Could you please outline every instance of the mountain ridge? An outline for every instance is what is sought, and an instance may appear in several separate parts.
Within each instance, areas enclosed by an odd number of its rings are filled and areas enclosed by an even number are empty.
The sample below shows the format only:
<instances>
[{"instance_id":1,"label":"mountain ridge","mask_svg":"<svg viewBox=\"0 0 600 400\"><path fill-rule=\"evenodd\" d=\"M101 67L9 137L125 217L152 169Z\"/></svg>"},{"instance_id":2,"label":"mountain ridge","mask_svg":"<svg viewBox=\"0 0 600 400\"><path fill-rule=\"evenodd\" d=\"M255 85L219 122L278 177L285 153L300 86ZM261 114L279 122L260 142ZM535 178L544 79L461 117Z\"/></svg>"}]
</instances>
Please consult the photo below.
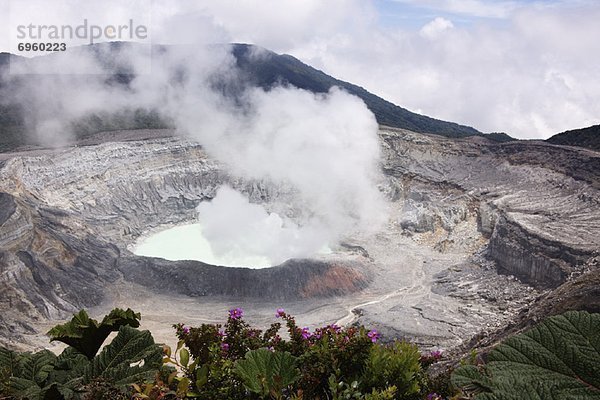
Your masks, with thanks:
<instances>
[{"instance_id":1,"label":"mountain ridge","mask_svg":"<svg viewBox=\"0 0 600 400\"><path fill-rule=\"evenodd\" d=\"M429 133L454 138L477 136L500 142L515 140L506 134L485 134L471 127L437 119L415 113L394 104L376 95L357 85L337 79L287 54L279 54L255 45L235 43L229 44L212 45L217 47L231 46L231 52L245 80L244 84L252 84L267 90L277 85L289 85L316 93L326 93L335 85L362 99L375 116L379 125L410 130L419 133ZM39 62L45 57L57 56L57 54L30 58L25 58L8 53L0 53L0 68L4 69L0 83L0 88L6 89L0 96L0 151L10 151L28 144L27 138L28 132L25 124L23 107L6 100L10 95L10 81L6 71L13 59L26 62ZM118 115L92 115L78 125L75 121L74 130L78 139L91 133L146 128L164 128L171 127L168 121L162 120L152 111L133 109L124 111ZM126 70L115 69L111 59L105 55L122 50L126 46L137 46L128 42L112 42L77 47L70 50L76 52L89 51L100 61L114 69L106 84L128 84L135 76ZM168 45L152 45L153 56L160 57ZM18 78L12 77L12 81L18 82Z\"/></svg>"},{"instance_id":2,"label":"mountain ridge","mask_svg":"<svg viewBox=\"0 0 600 400\"><path fill-rule=\"evenodd\" d=\"M600 124L583 128L564 131L553 136L546 140L548 142L553 144L562 145L574 146L586 148L597 151L600 151Z\"/></svg>"},{"instance_id":3,"label":"mountain ridge","mask_svg":"<svg viewBox=\"0 0 600 400\"><path fill-rule=\"evenodd\" d=\"M381 125L410 130L419 133L431 133L449 137L485 136L493 140L502 141L500 137L495 135L490 137L471 127L452 122L445 121L418 114L396 105L368 91L362 87L333 77L307 64L288 54L278 54L271 51L257 46L239 43L234 43L231 48L240 69L256 79L256 83L266 90L279 83L278 78L283 78L284 82L299 88L318 93L327 92L332 86L337 86L362 99L368 107L375 115L379 124ZM255 49L261 49L260 57L253 57Z\"/></svg>"}]
</instances>

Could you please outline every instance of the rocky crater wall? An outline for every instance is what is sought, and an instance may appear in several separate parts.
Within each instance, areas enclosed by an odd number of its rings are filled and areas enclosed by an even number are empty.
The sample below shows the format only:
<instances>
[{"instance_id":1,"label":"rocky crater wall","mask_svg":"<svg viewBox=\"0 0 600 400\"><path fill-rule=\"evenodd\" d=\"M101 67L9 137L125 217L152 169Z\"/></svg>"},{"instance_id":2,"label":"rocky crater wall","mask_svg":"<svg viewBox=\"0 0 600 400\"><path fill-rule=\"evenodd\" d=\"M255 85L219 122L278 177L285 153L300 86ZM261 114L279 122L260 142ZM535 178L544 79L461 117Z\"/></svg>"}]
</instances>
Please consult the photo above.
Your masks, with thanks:
<instances>
[{"instance_id":1,"label":"rocky crater wall","mask_svg":"<svg viewBox=\"0 0 600 400\"><path fill-rule=\"evenodd\" d=\"M276 267L255 270L244 268L225 268L206 264L196 261L170 261L156 258L142 257L125 257L120 260L120 269L126 279L165 294L178 294L195 297L210 296L222 296L236 298L251 298L265 300L295 300L309 298L337 296L359 291L367 287L371 279L368 266L365 262L324 261L304 259L292 259Z\"/></svg>"},{"instance_id":2,"label":"rocky crater wall","mask_svg":"<svg viewBox=\"0 0 600 400\"><path fill-rule=\"evenodd\" d=\"M583 267L587 261L596 254L592 251L588 251L565 245L560 242L553 241L543 237L532 235L516 222L510 220L510 216L502 216L495 225L488 249L490 257L497 261L498 271L502 273L508 273L516 276L539 287L555 288L566 282L570 278L585 272Z\"/></svg>"},{"instance_id":3,"label":"rocky crater wall","mask_svg":"<svg viewBox=\"0 0 600 400\"><path fill-rule=\"evenodd\" d=\"M0 311L0 342L8 338L17 340L22 332L34 332L28 321L33 322L62 317L65 313L100 304L105 298L105 287L118 279L120 275L117 270L118 248L98 238L75 217L59 210L47 208L39 208L24 200L15 198L11 195L2 192L3 203L13 203L12 214L0 226Z\"/></svg>"},{"instance_id":4,"label":"rocky crater wall","mask_svg":"<svg viewBox=\"0 0 600 400\"><path fill-rule=\"evenodd\" d=\"M581 149L561 149L551 145L537 144L504 144L490 142L482 138L450 139L393 129L384 129L381 133L385 157L384 171L399 181L418 180L432 192L462 195L468 205L458 215L476 213L479 231L490 240L487 255L496 262L499 272L516 275L526 282L542 287L556 287L584 271L586 262L598 254L600 246L600 195L595 184L598 180L599 170L589 167L600 163L600 154ZM408 202L408 215L415 214L414 208L427 209L425 215L413 218L412 226L417 230L434 230L436 218L439 224L448 226L448 218L443 218L426 205L427 199L419 198L416 206ZM452 206L446 206L446 216ZM437 207L444 207L441 200Z\"/></svg>"}]
</instances>

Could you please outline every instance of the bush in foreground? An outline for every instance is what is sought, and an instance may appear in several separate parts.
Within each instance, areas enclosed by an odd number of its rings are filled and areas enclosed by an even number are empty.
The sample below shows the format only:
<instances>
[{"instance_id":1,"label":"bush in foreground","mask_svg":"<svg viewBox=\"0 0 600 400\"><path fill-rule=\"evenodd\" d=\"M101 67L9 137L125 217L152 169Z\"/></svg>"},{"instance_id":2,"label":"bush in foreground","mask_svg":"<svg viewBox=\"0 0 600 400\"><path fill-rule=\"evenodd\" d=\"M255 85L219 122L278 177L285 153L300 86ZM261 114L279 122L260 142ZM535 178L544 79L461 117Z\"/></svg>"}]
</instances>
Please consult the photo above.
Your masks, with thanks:
<instances>
[{"instance_id":1,"label":"bush in foreground","mask_svg":"<svg viewBox=\"0 0 600 400\"><path fill-rule=\"evenodd\" d=\"M76 314L68 323L57 326L48 332L50 338L70 345L58 356L47 350L34 353L17 353L0 347L0 394L18 399L39 400L54 400L88 398L98 398L115 399L124 398L132 383L152 378L161 365L162 355L162 347L155 344L150 332L138 330L140 315L130 310L115 309L100 322L92 319L83 310ZM112 331L118 331L116 337L97 354L98 350ZM101 397L89 397L95 393L102 393Z\"/></svg>"},{"instance_id":2,"label":"bush in foreground","mask_svg":"<svg viewBox=\"0 0 600 400\"><path fill-rule=\"evenodd\" d=\"M167 363L176 366L182 373L172 373L167 379L154 386L147 385L136 395L141 398L179 398L186 397L204 399L364 399L421 399L427 386L421 362L422 358L415 345L402 342L385 345L378 344L379 335L376 331L354 326L345 328L334 325L330 325L311 331L307 328L297 326L295 319L280 308L275 315L282 322L275 322L265 331L253 328L244 321L242 309L232 309L225 325L204 324L198 327L175 326L179 342L175 352L167 348ZM279 333L284 324L289 338L284 340Z\"/></svg>"},{"instance_id":3,"label":"bush in foreground","mask_svg":"<svg viewBox=\"0 0 600 400\"><path fill-rule=\"evenodd\" d=\"M311 331L307 328L297 326L295 319L280 308L275 315L279 320L264 331L252 327L244 321L242 309L232 309L225 324L204 324L198 327L174 326L179 341L175 349L155 344L149 331L138 331L140 315L130 310L115 309L100 322L91 319L84 310L77 313L70 322L53 328L49 333L50 338L70 345L59 357L46 350L35 353L17 353L0 347L0 399L58 400L71 399L117 400L123 399L270 399L422 399L426 397L427 382L424 370L439 354L422 356L415 345L403 342L384 345L378 343L380 333L360 326L344 327L330 325ZM119 332L113 341L98 352L109 334L114 331ZM284 325L287 332L285 340L280 333Z\"/></svg>"}]
</instances>

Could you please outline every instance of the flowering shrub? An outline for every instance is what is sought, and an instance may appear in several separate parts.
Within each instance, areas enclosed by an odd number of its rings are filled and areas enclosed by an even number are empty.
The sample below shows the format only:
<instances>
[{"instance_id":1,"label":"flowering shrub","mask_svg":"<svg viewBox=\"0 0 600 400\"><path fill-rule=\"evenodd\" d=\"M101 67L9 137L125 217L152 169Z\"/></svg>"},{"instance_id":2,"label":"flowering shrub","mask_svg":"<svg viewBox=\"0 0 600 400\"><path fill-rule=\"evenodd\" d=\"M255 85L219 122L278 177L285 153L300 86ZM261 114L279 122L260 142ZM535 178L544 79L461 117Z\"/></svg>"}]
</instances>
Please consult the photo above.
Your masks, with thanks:
<instances>
[{"instance_id":1,"label":"flowering shrub","mask_svg":"<svg viewBox=\"0 0 600 400\"><path fill-rule=\"evenodd\" d=\"M126 326L118 328L120 334L91 361L74 346L58 357L47 351L19 354L0 347L0 399L47 399L68 400L77 398L100 400L136 399L165 400L197 399L202 400L269 399L284 400L362 399L366 400L419 399L443 399L425 380L424 368L442 356L437 352L420 355L415 345L402 342L381 345L381 334L374 329L369 330L361 326L340 327L334 324L314 329L298 326L294 318L280 308L275 312L276 321L266 330L255 329L243 320L244 312L240 307L230 310L225 324L205 324L195 327L179 324L174 326L178 342L175 349L155 345L150 333ZM85 315L83 311L76 316L76 328L84 331L73 338L73 343L85 350L87 345L97 348L93 326L102 326L90 318L87 325L80 322ZM63 329L65 340L71 340L68 329ZM288 332L280 335L282 328ZM114 321L108 317L103 321ZM50 332L58 332L59 327Z\"/></svg>"},{"instance_id":2,"label":"flowering shrub","mask_svg":"<svg viewBox=\"0 0 600 400\"><path fill-rule=\"evenodd\" d=\"M280 308L274 313L278 320L264 331L253 328L243 320L244 312L241 308L230 309L226 324L204 324L198 327L189 327L180 324L173 326L180 341L174 355L169 348L165 362L181 369L180 375L175 374L168 382L179 398L218 399L270 398L283 399L376 398L413 399L424 399L427 395L423 368L438 360L442 353L435 352L422 356L415 345L403 342L396 342L386 345L378 344L381 335L376 329L368 330L361 326L341 327L333 324L311 330L307 327L299 327L293 317ZM288 336L285 340L279 333L284 325ZM281 360L288 360L286 365L281 364ZM277 357L268 357L269 352Z\"/></svg>"}]
</instances>

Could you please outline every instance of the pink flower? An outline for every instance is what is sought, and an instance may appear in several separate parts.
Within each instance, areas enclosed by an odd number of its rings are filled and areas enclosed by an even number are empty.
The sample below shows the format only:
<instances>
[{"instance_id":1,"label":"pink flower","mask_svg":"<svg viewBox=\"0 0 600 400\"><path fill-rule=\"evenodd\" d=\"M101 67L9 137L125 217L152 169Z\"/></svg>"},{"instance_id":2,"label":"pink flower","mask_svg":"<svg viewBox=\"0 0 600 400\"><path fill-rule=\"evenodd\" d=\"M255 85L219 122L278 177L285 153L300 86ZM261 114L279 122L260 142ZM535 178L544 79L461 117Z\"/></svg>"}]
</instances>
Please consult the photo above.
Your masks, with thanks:
<instances>
[{"instance_id":1,"label":"pink flower","mask_svg":"<svg viewBox=\"0 0 600 400\"><path fill-rule=\"evenodd\" d=\"M376 331L378 330L373 329L367 333L367 335L371 340L374 343L376 343L378 339L379 339L381 335Z\"/></svg>"},{"instance_id":2,"label":"pink flower","mask_svg":"<svg viewBox=\"0 0 600 400\"><path fill-rule=\"evenodd\" d=\"M221 346L221 350L225 352L229 350L229 344L225 343L222 343Z\"/></svg>"},{"instance_id":3,"label":"pink flower","mask_svg":"<svg viewBox=\"0 0 600 400\"><path fill-rule=\"evenodd\" d=\"M189 334L190 330L190 327L188 326L184 326L183 328L183 332L185 335Z\"/></svg>"},{"instance_id":4,"label":"pink flower","mask_svg":"<svg viewBox=\"0 0 600 400\"><path fill-rule=\"evenodd\" d=\"M303 339L306 339L305 340L311 337L311 333L309 332L309 328L307 327L303 327L301 331L301 336L302 334Z\"/></svg>"},{"instance_id":5,"label":"pink flower","mask_svg":"<svg viewBox=\"0 0 600 400\"><path fill-rule=\"evenodd\" d=\"M443 400L442 396L436 393L429 393L426 399L429 400Z\"/></svg>"},{"instance_id":6,"label":"pink flower","mask_svg":"<svg viewBox=\"0 0 600 400\"><path fill-rule=\"evenodd\" d=\"M236 320L242 318L244 311L243 313L243 309L240 308L237 308L229 310L229 317L232 319Z\"/></svg>"},{"instance_id":7,"label":"pink flower","mask_svg":"<svg viewBox=\"0 0 600 400\"><path fill-rule=\"evenodd\" d=\"M281 318L285 316L285 310L282 308L278 308L275 315L276 318Z\"/></svg>"}]
</instances>

